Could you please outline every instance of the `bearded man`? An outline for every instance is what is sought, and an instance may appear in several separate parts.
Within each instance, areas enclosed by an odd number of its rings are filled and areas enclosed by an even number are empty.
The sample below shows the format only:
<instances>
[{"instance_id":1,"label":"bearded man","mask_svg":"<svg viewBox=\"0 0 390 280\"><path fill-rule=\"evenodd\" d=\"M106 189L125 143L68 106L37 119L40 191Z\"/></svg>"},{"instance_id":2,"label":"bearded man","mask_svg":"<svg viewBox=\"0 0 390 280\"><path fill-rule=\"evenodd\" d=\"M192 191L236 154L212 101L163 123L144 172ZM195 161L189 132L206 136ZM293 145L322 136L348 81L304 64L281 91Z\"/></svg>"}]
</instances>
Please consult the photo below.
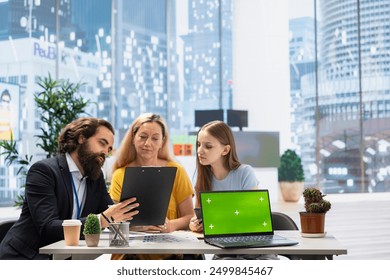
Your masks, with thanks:
<instances>
[{"instance_id":1,"label":"bearded man","mask_svg":"<svg viewBox=\"0 0 390 280\"><path fill-rule=\"evenodd\" d=\"M109 217L117 221L131 220L139 211L133 209L140 205L132 198L114 205L107 191L101 168L112 149L114 140L114 130L111 124L103 119L93 118L80 118L67 125L62 131L58 139L58 155L52 158L42 160L35 163L30 167L26 179L25 198L19 219L8 232L0 245L0 259L50 259L49 255L39 254L39 248L64 239L62 223L64 219L79 219L82 223L81 233L87 215L91 213L99 214L102 228L109 226L106 219L101 217Z\"/></svg>"}]
</instances>

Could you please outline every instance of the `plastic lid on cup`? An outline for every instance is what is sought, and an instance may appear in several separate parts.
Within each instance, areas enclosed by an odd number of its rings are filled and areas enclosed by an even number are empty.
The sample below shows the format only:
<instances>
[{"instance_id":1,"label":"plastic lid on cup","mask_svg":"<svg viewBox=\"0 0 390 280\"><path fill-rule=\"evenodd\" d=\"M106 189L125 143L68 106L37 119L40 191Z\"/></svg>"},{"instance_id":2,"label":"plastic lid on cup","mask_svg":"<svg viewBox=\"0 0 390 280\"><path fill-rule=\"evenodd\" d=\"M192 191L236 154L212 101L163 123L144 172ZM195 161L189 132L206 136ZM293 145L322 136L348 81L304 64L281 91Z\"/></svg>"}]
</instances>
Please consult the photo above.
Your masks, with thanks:
<instances>
[{"instance_id":1,"label":"plastic lid on cup","mask_svg":"<svg viewBox=\"0 0 390 280\"><path fill-rule=\"evenodd\" d=\"M76 219L71 219L67 220L64 220L62 224L62 226L78 226L82 225L81 221Z\"/></svg>"}]
</instances>

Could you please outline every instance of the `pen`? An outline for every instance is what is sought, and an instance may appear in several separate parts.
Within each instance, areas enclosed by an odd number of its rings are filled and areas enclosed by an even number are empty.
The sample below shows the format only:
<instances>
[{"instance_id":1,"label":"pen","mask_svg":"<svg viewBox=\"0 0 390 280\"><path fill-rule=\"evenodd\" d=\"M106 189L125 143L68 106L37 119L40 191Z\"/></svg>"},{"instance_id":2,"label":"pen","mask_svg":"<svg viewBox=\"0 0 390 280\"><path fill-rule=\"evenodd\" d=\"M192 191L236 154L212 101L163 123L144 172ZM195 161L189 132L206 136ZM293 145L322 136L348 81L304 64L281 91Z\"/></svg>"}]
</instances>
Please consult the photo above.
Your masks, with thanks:
<instances>
[{"instance_id":1,"label":"pen","mask_svg":"<svg viewBox=\"0 0 390 280\"><path fill-rule=\"evenodd\" d=\"M101 214L106 221L107 221L110 226L111 222L106 215L102 212Z\"/></svg>"},{"instance_id":2,"label":"pen","mask_svg":"<svg viewBox=\"0 0 390 280\"><path fill-rule=\"evenodd\" d=\"M123 234L119 228L119 227L114 226L116 225L111 224L111 225L115 232L114 241L116 238L118 234L122 240L127 244L128 244L128 242L126 238Z\"/></svg>"},{"instance_id":3,"label":"pen","mask_svg":"<svg viewBox=\"0 0 390 280\"><path fill-rule=\"evenodd\" d=\"M115 234L113 239L116 240L117 238L118 233ZM114 219L111 215L111 221L114 222L116 221ZM113 225L112 225L112 226L116 227ZM119 231L119 228L118 229Z\"/></svg>"}]
</instances>

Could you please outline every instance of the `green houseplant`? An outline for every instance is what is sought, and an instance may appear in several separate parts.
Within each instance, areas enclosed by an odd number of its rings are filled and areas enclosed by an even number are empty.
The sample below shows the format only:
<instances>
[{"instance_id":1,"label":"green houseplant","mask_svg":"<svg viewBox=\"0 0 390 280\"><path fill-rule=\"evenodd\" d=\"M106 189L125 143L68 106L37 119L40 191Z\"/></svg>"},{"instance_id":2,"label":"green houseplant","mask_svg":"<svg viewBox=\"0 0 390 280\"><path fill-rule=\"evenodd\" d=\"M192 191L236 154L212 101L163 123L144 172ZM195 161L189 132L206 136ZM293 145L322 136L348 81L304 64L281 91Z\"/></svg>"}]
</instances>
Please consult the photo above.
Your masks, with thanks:
<instances>
[{"instance_id":1,"label":"green houseplant","mask_svg":"<svg viewBox=\"0 0 390 280\"><path fill-rule=\"evenodd\" d=\"M317 237L325 236L325 215L331 208L331 203L327 200L324 199L324 194L318 189L314 187L308 187L303 192L305 212L300 212L301 229L302 233L308 235L310 238L310 235Z\"/></svg>"},{"instance_id":2,"label":"green houseplant","mask_svg":"<svg viewBox=\"0 0 390 280\"><path fill-rule=\"evenodd\" d=\"M100 239L101 227L100 229L99 217L95 214L90 213L87 217L84 225L83 234L84 234L86 243L88 247L97 247Z\"/></svg>"},{"instance_id":3,"label":"green houseplant","mask_svg":"<svg viewBox=\"0 0 390 280\"><path fill-rule=\"evenodd\" d=\"M305 178L302 164L301 159L294 150L288 149L280 156L280 165L278 169L278 179L281 192L284 201L291 202L295 202L299 201L303 191L304 187L304 182Z\"/></svg>"},{"instance_id":4,"label":"green houseplant","mask_svg":"<svg viewBox=\"0 0 390 280\"><path fill-rule=\"evenodd\" d=\"M38 83L42 91L33 96L36 103L37 109L40 113L40 118L42 125L41 130L41 134L35 135L39 140L37 146L42 148L48 158L54 156L57 151L57 138L61 130L65 125L86 113L85 109L89 105L90 101L83 98L78 92L83 83L74 84L66 80L54 80L49 73L48 77L39 78ZM4 156L4 161L7 166L13 165L18 168L17 175L21 174L25 178L33 157L32 155L24 155L20 154L17 148L17 141L13 139L11 134L11 140L0 140L0 146L3 150L0 156ZM15 206L21 207L24 199L24 194L18 196L15 202Z\"/></svg>"}]
</instances>

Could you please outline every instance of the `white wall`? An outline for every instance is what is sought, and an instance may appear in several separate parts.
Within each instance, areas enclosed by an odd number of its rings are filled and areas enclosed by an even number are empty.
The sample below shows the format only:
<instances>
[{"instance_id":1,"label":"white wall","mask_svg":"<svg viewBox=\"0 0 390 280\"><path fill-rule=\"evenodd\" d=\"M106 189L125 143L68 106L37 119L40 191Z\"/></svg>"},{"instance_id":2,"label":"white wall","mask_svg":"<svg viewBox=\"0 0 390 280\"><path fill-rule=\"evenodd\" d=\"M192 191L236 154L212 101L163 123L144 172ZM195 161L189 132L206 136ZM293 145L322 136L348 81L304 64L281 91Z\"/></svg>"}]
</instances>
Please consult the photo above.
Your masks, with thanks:
<instances>
[{"instance_id":1,"label":"white wall","mask_svg":"<svg viewBox=\"0 0 390 280\"><path fill-rule=\"evenodd\" d=\"M280 131L280 151L284 150L290 146L290 100L289 89L290 85L289 74L288 0L238 0L234 2L233 29L233 99L234 109L243 109L249 111L249 130L266 131ZM271 201L279 200L277 176L277 169L267 169L255 169L261 184L270 190Z\"/></svg>"}]
</instances>

